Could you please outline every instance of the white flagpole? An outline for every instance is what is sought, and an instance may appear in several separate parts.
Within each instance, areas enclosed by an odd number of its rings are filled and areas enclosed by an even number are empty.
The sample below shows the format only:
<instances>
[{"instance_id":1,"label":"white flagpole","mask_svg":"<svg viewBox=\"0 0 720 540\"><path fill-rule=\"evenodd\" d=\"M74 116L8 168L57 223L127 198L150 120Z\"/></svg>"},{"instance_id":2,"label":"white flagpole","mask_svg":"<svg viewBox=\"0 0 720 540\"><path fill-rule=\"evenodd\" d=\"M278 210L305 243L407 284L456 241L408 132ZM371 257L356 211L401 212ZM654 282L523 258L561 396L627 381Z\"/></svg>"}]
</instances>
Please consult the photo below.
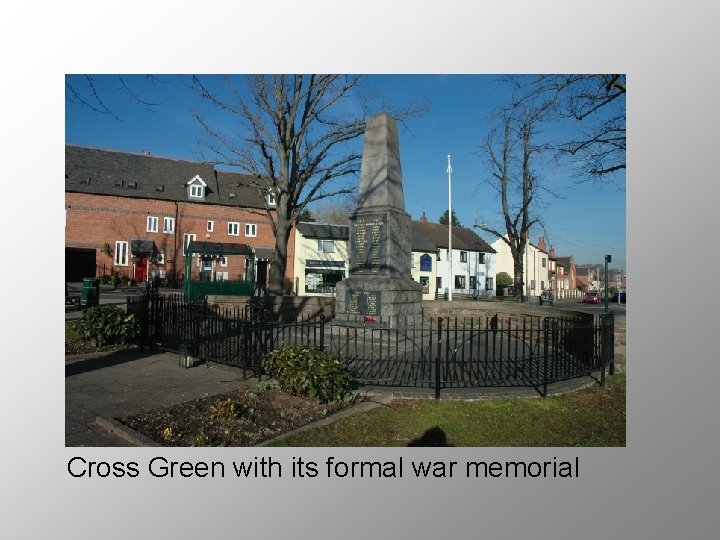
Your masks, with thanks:
<instances>
[{"instance_id":1,"label":"white flagpole","mask_svg":"<svg viewBox=\"0 0 720 540\"><path fill-rule=\"evenodd\" d=\"M448 155L448 165L447 169L448 179L448 242L449 246L448 251L449 271L448 282L448 301L452 301L453 290L454 282L453 284L452 263L453 256L452 249L452 215L451 192L451 177L452 173L451 160L451 155Z\"/></svg>"}]
</instances>

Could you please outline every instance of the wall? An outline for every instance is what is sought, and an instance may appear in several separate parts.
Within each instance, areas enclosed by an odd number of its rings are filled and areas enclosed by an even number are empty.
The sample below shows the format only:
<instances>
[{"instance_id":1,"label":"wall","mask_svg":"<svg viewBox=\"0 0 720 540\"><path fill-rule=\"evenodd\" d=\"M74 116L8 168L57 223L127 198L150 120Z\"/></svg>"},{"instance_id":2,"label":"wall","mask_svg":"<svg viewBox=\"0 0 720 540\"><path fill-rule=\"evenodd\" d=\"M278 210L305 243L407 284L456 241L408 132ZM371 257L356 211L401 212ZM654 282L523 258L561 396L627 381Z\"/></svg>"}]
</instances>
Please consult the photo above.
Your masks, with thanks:
<instances>
[{"instance_id":1,"label":"wall","mask_svg":"<svg viewBox=\"0 0 720 540\"><path fill-rule=\"evenodd\" d=\"M294 274L293 279L293 288L298 296L311 296L334 297L334 292L323 293L317 292L306 292L306 271L319 270L317 271L330 270L330 267L316 266L318 267L309 267L305 264L308 260L319 261L342 262L345 264L340 268L332 268L333 271L343 272L345 278L348 277L349 257L348 246L349 242L345 240L334 239L335 252L327 253L318 251L318 238L306 238L295 229L294 236L293 270ZM294 283L298 284L296 291Z\"/></svg>"},{"instance_id":2,"label":"wall","mask_svg":"<svg viewBox=\"0 0 720 540\"><path fill-rule=\"evenodd\" d=\"M419 283L421 282L420 278L424 277L428 279L428 290L422 294L422 299L427 300L434 299L436 292L437 263L437 252L417 252L413 251L412 253L411 276L413 280ZM430 271L425 271L421 270L420 258L425 255L429 256L431 264Z\"/></svg>"},{"instance_id":3,"label":"wall","mask_svg":"<svg viewBox=\"0 0 720 540\"><path fill-rule=\"evenodd\" d=\"M174 271L179 275L184 272L185 262L181 252L184 233L194 233L197 241L209 241L229 243L244 243L256 247L273 247L275 242L272 230L264 214L243 209L219 205L184 202L175 203L171 201L74 193L66 192L65 197L66 214L65 241L66 247L97 249L96 261L101 273L104 265L109 271L117 271L132 278L132 265L114 266L113 254L107 255L100 251L105 242L114 250L116 241L130 241L134 239L152 239L160 252L165 254L165 263L159 267L170 274ZM228 257L228 267L221 267L217 262L213 270L229 272L229 279L237 279L242 270L242 257ZM171 234L163 233L163 217L175 217L175 232ZM158 216L158 233L147 232L147 216ZM244 237L244 226L247 222L256 224L257 235L253 237ZM239 236L228 235L227 225L229 221L240 222ZM214 220L214 232L207 232L207 220ZM200 268L195 261L192 266L194 277Z\"/></svg>"}]
</instances>

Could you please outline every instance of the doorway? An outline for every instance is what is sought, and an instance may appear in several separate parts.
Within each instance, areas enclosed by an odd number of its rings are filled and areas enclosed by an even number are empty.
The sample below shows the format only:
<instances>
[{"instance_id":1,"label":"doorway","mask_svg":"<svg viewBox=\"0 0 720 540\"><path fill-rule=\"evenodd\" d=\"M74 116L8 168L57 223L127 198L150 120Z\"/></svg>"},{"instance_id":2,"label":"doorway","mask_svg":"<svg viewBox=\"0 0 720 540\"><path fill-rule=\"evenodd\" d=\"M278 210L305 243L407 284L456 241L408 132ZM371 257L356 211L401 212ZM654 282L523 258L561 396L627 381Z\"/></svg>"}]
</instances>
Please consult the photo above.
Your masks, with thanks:
<instances>
[{"instance_id":1,"label":"doorway","mask_svg":"<svg viewBox=\"0 0 720 540\"><path fill-rule=\"evenodd\" d=\"M135 281L139 283L144 283L147 279L147 273L148 259L144 257L140 257L135 264L134 277Z\"/></svg>"},{"instance_id":2,"label":"doorway","mask_svg":"<svg viewBox=\"0 0 720 540\"><path fill-rule=\"evenodd\" d=\"M258 289L266 289L268 280L267 276L268 270L268 261L263 260L257 262L256 284Z\"/></svg>"}]
</instances>

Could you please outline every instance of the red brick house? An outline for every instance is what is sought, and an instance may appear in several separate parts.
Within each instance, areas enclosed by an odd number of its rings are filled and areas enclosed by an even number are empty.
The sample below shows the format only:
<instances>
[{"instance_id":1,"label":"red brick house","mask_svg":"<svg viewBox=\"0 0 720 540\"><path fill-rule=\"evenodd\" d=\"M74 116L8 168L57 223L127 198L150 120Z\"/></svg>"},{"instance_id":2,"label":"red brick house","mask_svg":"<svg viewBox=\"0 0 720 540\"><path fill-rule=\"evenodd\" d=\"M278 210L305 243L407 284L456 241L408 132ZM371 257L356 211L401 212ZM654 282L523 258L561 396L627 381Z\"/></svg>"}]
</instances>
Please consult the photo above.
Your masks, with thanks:
<instances>
[{"instance_id":1,"label":"red brick house","mask_svg":"<svg viewBox=\"0 0 720 540\"><path fill-rule=\"evenodd\" d=\"M66 145L65 196L65 217L66 281L78 281L85 277L119 275L141 282L154 275L171 279L182 278L185 271L184 251L190 240L246 244L254 247L257 258L255 274L260 282L266 279L270 257L275 243L267 212L273 210L274 202L272 195L252 185L255 179L246 175L218 170L214 164L128 153L70 145ZM248 271L243 258L224 257L209 260L198 257L191 265L192 279L241 279Z\"/></svg>"}]
</instances>

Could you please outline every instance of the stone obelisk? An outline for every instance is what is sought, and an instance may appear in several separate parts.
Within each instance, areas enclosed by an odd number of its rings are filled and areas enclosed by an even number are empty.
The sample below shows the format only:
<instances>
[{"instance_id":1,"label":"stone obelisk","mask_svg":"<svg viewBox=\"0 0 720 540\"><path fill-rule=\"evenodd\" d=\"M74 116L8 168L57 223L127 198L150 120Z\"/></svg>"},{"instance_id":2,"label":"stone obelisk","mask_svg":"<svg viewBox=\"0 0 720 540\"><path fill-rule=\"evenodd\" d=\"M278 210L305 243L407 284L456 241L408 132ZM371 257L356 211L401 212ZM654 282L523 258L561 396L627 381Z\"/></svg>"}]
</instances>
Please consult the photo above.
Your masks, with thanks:
<instances>
[{"instance_id":1,"label":"stone obelisk","mask_svg":"<svg viewBox=\"0 0 720 540\"><path fill-rule=\"evenodd\" d=\"M405 211L397 125L394 118L384 112L368 118L366 125L357 210L350 216L350 234L349 245L350 259L349 276L336 285L336 314L343 316L361 315L365 317L392 318L388 322L392 325L419 322L421 318L422 286L411 278L411 217Z\"/></svg>"}]
</instances>

